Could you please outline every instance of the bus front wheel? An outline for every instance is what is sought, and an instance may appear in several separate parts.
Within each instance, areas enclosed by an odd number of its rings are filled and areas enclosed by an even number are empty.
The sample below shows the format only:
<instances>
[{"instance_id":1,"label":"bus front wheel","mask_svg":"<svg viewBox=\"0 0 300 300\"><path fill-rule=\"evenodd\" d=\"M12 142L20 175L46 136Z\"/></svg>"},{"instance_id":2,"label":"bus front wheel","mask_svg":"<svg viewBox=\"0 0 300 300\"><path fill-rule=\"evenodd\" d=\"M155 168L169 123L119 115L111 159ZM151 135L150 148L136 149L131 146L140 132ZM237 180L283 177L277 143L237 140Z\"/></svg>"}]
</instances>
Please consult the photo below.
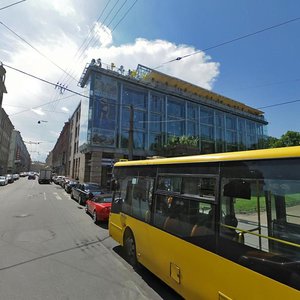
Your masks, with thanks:
<instances>
[{"instance_id":1,"label":"bus front wheel","mask_svg":"<svg viewBox=\"0 0 300 300\"><path fill-rule=\"evenodd\" d=\"M125 257L128 263L135 269L139 267L139 264L137 260L136 249L135 241L133 235L131 231L128 231L125 237L124 246L125 253Z\"/></svg>"}]
</instances>

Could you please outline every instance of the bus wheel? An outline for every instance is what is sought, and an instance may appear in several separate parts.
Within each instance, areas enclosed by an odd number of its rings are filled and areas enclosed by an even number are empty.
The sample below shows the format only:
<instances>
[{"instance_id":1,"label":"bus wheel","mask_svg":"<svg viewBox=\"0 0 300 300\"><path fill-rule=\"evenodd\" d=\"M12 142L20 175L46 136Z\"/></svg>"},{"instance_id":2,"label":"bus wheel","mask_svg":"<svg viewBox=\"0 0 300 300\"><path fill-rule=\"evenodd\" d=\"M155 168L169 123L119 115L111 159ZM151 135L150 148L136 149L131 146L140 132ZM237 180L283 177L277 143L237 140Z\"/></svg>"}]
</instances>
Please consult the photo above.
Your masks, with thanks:
<instances>
[{"instance_id":1,"label":"bus wheel","mask_svg":"<svg viewBox=\"0 0 300 300\"><path fill-rule=\"evenodd\" d=\"M139 264L137 260L136 251L135 241L132 233L130 232L129 231L125 238L124 247L125 253L125 257L128 263L135 269L139 267Z\"/></svg>"}]
</instances>

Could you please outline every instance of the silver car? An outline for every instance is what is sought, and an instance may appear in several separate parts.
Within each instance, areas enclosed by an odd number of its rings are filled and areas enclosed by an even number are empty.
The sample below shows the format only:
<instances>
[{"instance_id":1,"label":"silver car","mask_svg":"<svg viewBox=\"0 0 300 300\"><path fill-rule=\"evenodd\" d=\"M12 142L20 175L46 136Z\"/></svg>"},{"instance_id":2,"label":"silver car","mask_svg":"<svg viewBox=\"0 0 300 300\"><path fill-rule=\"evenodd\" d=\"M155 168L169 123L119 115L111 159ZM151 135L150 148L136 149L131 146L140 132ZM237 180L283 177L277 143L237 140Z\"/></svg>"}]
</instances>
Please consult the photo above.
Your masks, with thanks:
<instances>
[{"instance_id":1,"label":"silver car","mask_svg":"<svg viewBox=\"0 0 300 300\"><path fill-rule=\"evenodd\" d=\"M4 185L3 186L8 184L8 178L5 176L0 176L0 185Z\"/></svg>"}]
</instances>

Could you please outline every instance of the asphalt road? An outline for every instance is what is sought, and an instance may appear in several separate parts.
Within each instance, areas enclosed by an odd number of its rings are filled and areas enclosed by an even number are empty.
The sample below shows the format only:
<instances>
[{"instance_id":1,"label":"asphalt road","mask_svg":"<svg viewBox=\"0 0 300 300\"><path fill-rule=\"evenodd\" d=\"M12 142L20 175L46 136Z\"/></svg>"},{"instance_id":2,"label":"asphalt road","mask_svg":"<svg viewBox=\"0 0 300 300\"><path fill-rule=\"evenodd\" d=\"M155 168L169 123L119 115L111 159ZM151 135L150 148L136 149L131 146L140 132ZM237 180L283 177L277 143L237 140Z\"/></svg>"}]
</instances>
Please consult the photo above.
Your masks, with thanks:
<instances>
[{"instance_id":1,"label":"asphalt road","mask_svg":"<svg viewBox=\"0 0 300 300\"><path fill-rule=\"evenodd\" d=\"M139 299L180 299L180 297L171 290L167 286L144 268L137 274L123 259L119 247L108 235L107 225L96 226L90 217L85 214L83 207L69 197L59 185L39 185L37 181L21 178L14 183L0 188L0 299L35 300L60 299L108 299L129 300Z\"/></svg>"}]
</instances>

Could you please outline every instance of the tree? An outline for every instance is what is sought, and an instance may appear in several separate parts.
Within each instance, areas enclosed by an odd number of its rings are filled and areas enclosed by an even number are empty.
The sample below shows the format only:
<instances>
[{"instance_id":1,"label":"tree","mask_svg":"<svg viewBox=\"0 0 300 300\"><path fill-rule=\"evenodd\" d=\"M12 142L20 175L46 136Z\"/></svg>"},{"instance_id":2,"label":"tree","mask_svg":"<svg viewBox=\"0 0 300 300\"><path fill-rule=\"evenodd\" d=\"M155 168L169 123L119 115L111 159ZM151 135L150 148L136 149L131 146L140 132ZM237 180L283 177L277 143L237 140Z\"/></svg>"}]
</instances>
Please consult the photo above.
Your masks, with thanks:
<instances>
[{"instance_id":1,"label":"tree","mask_svg":"<svg viewBox=\"0 0 300 300\"><path fill-rule=\"evenodd\" d=\"M300 144L300 132L291 131L287 131L284 135L282 135L279 141L280 146L282 147L295 146L299 146Z\"/></svg>"},{"instance_id":2,"label":"tree","mask_svg":"<svg viewBox=\"0 0 300 300\"><path fill-rule=\"evenodd\" d=\"M282 147L295 146L299 146L300 144L300 132L291 131L287 131L286 133L282 135L279 139L271 136L266 138L264 142L265 144L265 148L275 148Z\"/></svg>"},{"instance_id":3,"label":"tree","mask_svg":"<svg viewBox=\"0 0 300 300\"><path fill-rule=\"evenodd\" d=\"M185 136L169 136L166 144L158 150L159 155L171 157L174 156L191 155L195 154L199 154L200 150L199 149L199 138L197 137L183 135Z\"/></svg>"}]
</instances>

